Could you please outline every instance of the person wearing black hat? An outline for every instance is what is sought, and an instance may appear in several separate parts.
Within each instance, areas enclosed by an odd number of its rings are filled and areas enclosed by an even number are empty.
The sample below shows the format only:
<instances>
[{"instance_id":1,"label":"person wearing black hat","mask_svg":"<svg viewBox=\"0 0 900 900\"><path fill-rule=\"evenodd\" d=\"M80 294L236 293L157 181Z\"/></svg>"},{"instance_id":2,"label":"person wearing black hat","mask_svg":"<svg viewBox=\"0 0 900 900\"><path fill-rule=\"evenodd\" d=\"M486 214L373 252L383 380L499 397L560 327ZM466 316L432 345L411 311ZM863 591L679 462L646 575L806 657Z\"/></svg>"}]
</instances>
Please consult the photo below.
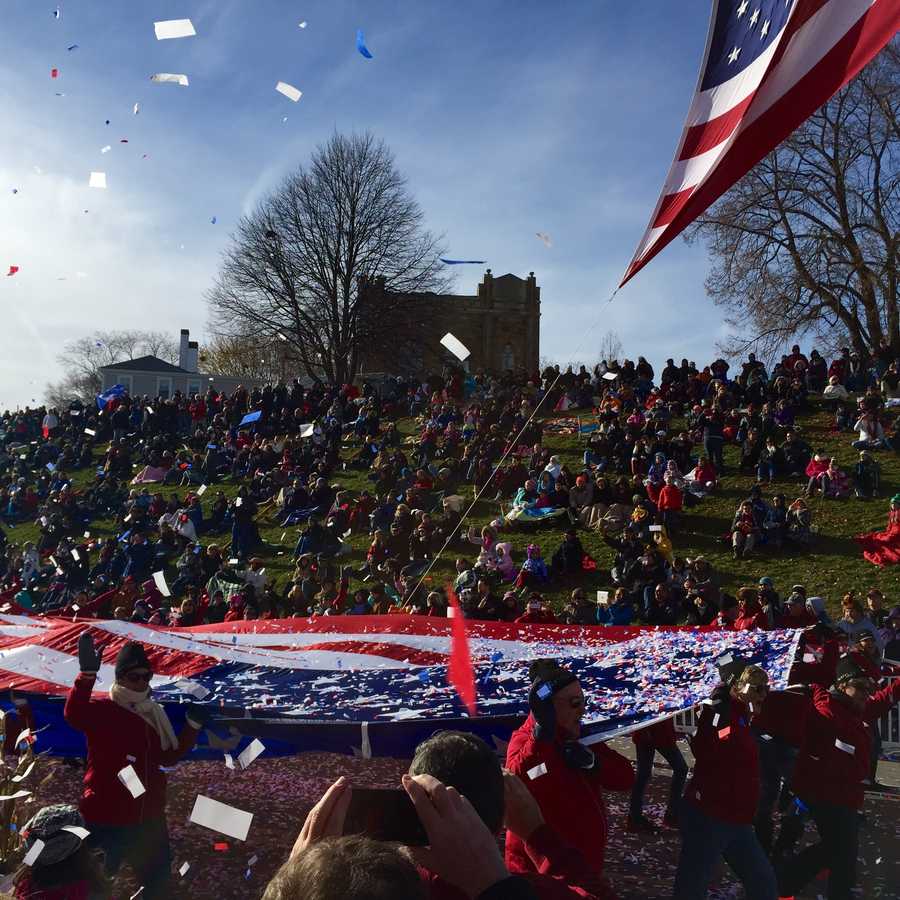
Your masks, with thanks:
<instances>
[{"instance_id":1,"label":"person wearing black hat","mask_svg":"<svg viewBox=\"0 0 900 900\"><path fill-rule=\"evenodd\" d=\"M828 869L828 900L849 900L856 882L859 817L864 798L864 781L869 773L872 736L869 724L889 710L900 698L900 680L878 691L866 672L851 655L844 655L837 663L835 682L830 691L813 684L813 706L807 721L804 741L793 776L793 790L816 824L820 840L785 862L779 869L779 891L784 896L797 894L824 869Z\"/></svg>"},{"instance_id":2,"label":"person wearing black hat","mask_svg":"<svg viewBox=\"0 0 900 900\"><path fill-rule=\"evenodd\" d=\"M14 876L15 896L37 900L106 896L110 890L98 856L85 841L85 823L76 806L57 804L42 808L20 829L26 858L30 863L23 863Z\"/></svg>"},{"instance_id":3,"label":"person wearing black hat","mask_svg":"<svg viewBox=\"0 0 900 900\"><path fill-rule=\"evenodd\" d=\"M512 735L507 751L506 768L521 779L538 802L545 821L570 845L580 850L591 869L598 875L603 874L608 825L603 790L629 791L635 781L631 762L603 743L593 744L590 748L579 741L585 705L584 694L576 676L553 660L536 660L528 670L532 685L529 696L530 713L523 725ZM510 871L523 872L535 871L535 866L521 840L511 833L506 841L506 860Z\"/></svg>"},{"instance_id":4,"label":"person wearing black hat","mask_svg":"<svg viewBox=\"0 0 900 900\"><path fill-rule=\"evenodd\" d=\"M776 900L778 895L775 874L753 828L760 791L759 761L756 740L749 727L752 707L760 707L768 692L768 677L764 670L743 660L734 653L728 653L718 659L721 682L705 702L691 746L695 759L693 775L687 787L679 818L682 842L673 894L674 900L697 900L706 896L708 887L721 858L725 859L741 881L750 900Z\"/></svg>"},{"instance_id":5,"label":"person wearing black hat","mask_svg":"<svg viewBox=\"0 0 900 900\"><path fill-rule=\"evenodd\" d=\"M66 723L85 734L87 741L87 762L80 808L91 834L90 843L104 851L107 874L114 875L124 861L132 867L144 889L142 896L148 899L168 897L171 860L165 814L166 776L161 767L172 766L192 749L209 713L209 708L195 704L188 705L187 724L177 738L164 708L151 699L152 666L141 643L126 642L115 659L115 679L106 697L93 697L102 660L87 630L78 638L79 673L67 699L64 712Z\"/></svg>"}]
</instances>

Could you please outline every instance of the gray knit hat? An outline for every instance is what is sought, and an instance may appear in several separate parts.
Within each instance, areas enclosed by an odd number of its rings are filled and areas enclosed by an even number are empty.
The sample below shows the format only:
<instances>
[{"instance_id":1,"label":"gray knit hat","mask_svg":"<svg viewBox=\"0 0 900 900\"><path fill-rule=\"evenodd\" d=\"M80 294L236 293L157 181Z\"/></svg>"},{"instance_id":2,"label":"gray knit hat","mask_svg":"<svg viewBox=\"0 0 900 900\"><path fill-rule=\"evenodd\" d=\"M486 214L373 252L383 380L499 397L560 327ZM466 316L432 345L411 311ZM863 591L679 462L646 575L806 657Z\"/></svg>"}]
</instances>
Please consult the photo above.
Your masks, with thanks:
<instances>
[{"instance_id":1,"label":"gray knit hat","mask_svg":"<svg viewBox=\"0 0 900 900\"><path fill-rule=\"evenodd\" d=\"M39 839L44 845L35 862L35 866L47 866L56 864L73 855L80 848L82 841L81 837L65 828L85 828L85 823L77 807L64 804L58 804L41 808L22 829L27 854Z\"/></svg>"}]
</instances>

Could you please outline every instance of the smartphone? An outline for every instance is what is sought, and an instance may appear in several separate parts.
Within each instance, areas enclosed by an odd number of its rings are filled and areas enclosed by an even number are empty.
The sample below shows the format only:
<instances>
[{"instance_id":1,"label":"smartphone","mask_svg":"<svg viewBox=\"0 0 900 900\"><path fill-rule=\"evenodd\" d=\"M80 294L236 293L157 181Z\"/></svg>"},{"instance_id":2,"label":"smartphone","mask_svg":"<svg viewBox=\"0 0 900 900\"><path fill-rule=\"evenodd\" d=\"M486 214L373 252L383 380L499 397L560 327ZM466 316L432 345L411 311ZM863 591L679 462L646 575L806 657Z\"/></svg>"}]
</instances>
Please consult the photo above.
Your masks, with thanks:
<instances>
[{"instance_id":1,"label":"smartphone","mask_svg":"<svg viewBox=\"0 0 900 900\"><path fill-rule=\"evenodd\" d=\"M426 846L429 841L412 802L406 792L401 789L362 788L354 786L344 828L344 834L364 834L376 840L400 843L411 846Z\"/></svg>"}]
</instances>

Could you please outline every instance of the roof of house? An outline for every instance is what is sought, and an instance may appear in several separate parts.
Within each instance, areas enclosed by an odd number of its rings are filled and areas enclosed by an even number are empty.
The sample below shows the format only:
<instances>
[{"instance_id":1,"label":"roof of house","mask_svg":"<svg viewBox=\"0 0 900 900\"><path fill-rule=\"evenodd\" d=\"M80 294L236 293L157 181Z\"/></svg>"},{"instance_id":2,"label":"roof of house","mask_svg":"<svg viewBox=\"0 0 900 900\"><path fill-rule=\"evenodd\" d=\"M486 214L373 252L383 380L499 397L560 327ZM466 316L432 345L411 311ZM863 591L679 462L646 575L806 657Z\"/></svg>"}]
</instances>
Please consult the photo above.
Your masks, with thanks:
<instances>
[{"instance_id":1,"label":"roof of house","mask_svg":"<svg viewBox=\"0 0 900 900\"><path fill-rule=\"evenodd\" d=\"M145 356L101 367L101 370L130 371L157 373L194 374L178 366L173 365L152 355Z\"/></svg>"}]
</instances>

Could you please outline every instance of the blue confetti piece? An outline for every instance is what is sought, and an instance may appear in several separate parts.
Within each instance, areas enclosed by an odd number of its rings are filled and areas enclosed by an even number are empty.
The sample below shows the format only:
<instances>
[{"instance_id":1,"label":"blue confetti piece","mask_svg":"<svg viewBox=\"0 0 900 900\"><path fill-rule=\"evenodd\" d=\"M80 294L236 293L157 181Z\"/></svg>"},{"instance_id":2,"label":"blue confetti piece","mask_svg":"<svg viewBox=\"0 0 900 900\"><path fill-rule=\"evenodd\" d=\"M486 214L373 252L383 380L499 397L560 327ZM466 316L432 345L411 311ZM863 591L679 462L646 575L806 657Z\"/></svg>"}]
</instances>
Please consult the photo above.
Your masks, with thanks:
<instances>
[{"instance_id":1,"label":"blue confetti piece","mask_svg":"<svg viewBox=\"0 0 900 900\"><path fill-rule=\"evenodd\" d=\"M444 258L440 258L440 261L446 265L455 265L484 264L487 262L484 260L453 260Z\"/></svg>"},{"instance_id":2,"label":"blue confetti piece","mask_svg":"<svg viewBox=\"0 0 900 900\"><path fill-rule=\"evenodd\" d=\"M500 662L503 658L502 652L497 651L491 655L491 662L496 663Z\"/></svg>"},{"instance_id":3,"label":"blue confetti piece","mask_svg":"<svg viewBox=\"0 0 900 900\"><path fill-rule=\"evenodd\" d=\"M426 683L430 682L430 676L427 670L423 669L418 672L417 675L418 678L421 682Z\"/></svg>"},{"instance_id":4,"label":"blue confetti piece","mask_svg":"<svg viewBox=\"0 0 900 900\"><path fill-rule=\"evenodd\" d=\"M366 45L363 31L360 28L357 32L356 45L358 51L365 59L372 59L373 55L369 50Z\"/></svg>"},{"instance_id":5,"label":"blue confetti piece","mask_svg":"<svg viewBox=\"0 0 900 900\"><path fill-rule=\"evenodd\" d=\"M67 47L67 51L70 52L74 50L78 49L79 45L78 44L74 44Z\"/></svg>"},{"instance_id":6,"label":"blue confetti piece","mask_svg":"<svg viewBox=\"0 0 900 900\"><path fill-rule=\"evenodd\" d=\"M215 216L214 215L211 219L211 224L213 224L213 225L217 224L217 217Z\"/></svg>"}]
</instances>

